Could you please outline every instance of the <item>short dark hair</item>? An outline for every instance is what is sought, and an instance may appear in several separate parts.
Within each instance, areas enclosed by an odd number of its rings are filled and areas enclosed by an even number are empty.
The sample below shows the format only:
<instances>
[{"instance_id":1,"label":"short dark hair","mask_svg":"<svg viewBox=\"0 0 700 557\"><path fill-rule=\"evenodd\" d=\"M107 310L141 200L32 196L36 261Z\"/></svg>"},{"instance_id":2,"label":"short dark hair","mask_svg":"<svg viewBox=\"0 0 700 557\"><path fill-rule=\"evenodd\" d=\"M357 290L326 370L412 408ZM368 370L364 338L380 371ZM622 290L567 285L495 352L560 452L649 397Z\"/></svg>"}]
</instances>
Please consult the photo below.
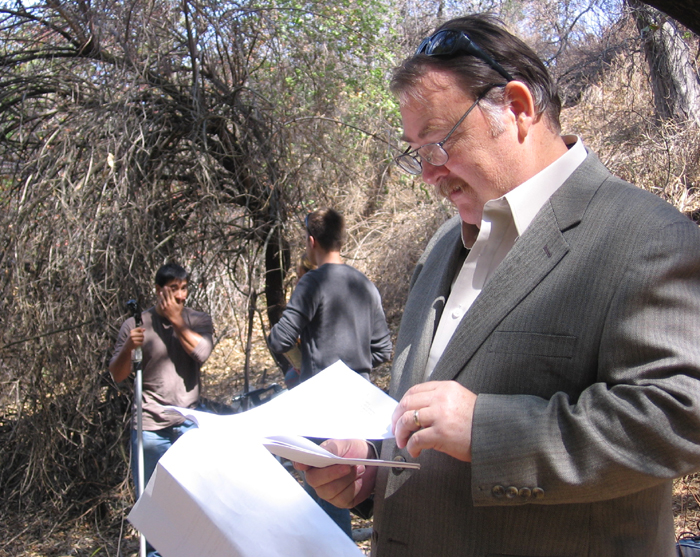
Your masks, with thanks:
<instances>
[{"instance_id":1,"label":"short dark hair","mask_svg":"<svg viewBox=\"0 0 700 557\"><path fill-rule=\"evenodd\" d=\"M505 29L503 23L495 17L487 14L476 14L451 20L438 27L433 34L443 29L454 29L465 33L518 81L524 83L532 94L537 112L544 115L551 128L558 133L560 129L561 100L559 96L557 86L546 67L534 51L521 40ZM429 56L421 54L411 56L395 69L391 82L391 91L400 96L406 95L419 84L424 75L431 70L445 70L454 74L467 94L475 98L485 91L490 85L505 83L504 78L480 58L467 54L458 53L450 56ZM501 105L504 101L503 88L493 88L485 98L495 103L499 93Z\"/></svg>"},{"instance_id":2,"label":"short dark hair","mask_svg":"<svg viewBox=\"0 0 700 557\"><path fill-rule=\"evenodd\" d=\"M332 208L322 208L308 214L306 220L306 225L307 233L316 240L323 249L327 251L340 251L344 242L345 228L345 224L344 217Z\"/></svg>"},{"instance_id":3,"label":"short dark hair","mask_svg":"<svg viewBox=\"0 0 700 557\"><path fill-rule=\"evenodd\" d=\"M176 263L171 262L160 267L156 273L155 280L156 285L163 287L172 280L189 280L189 274L183 267Z\"/></svg>"}]
</instances>

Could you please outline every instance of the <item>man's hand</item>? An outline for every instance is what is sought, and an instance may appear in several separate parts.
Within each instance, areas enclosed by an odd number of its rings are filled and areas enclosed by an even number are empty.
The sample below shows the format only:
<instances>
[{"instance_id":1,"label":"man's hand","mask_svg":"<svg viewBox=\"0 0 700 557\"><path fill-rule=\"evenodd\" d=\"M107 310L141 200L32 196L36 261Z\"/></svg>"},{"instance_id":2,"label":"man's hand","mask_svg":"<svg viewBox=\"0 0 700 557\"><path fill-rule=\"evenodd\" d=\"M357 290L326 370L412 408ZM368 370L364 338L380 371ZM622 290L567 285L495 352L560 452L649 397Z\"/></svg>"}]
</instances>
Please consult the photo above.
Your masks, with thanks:
<instances>
[{"instance_id":1,"label":"man's hand","mask_svg":"<svg viewBox=\"0 0 700 557\"><path fill-rule=\"evenodd\" d=\"M298 463L293 464L297 470L305 471L307 481L321 498L340 508L350 508L354 507L371 495L375 485L377 466L367 466L333 465L323 468L314 468ZM321 446L330 452L341 457L366 459L374 457L374 452L366 441L357 439L353 440L327 440Z\"/></svg>"},{"instance_id":2,"label":"man's hand","mask_svg":"<svg viewBox=\"0 0 700 557\"><path fill-rule=\"evenodd\" d=\"M186 281L179 281L175 280L161 288L157 288L157 297L156 310L158 314L169 321L173 328L177 337L187 354L192 355L202 338L200 334L194 331L187 325L183 316L183 312L187 295L187 285Z\"/></svg>"},{"instance_id":3,"label":"man's hand","mask_svg":"<svg viewBox=\"0 0 700 557\"><path fill-rule=\"evenodd\" d=\"M129 336L124 343L119 354L114 360L110 362L109 369L112 376L117 383L123 381L130 375L132 367L132 356L133 350L142 346L144 341L145 327L134 328L129 331Z\"/></svg>"},{"instance_id":4,"label":"man's hand","mask_svg":"<svg viewBox=\"0 0 700 557\"><path fill-rule=\"evenodd\" d=\"M392 428L399 448L406 448L414 458L420 455L422 450L434 449L466 462L471 462L472 422L477 395L453 381L433 381L416 385L406 392L392 416Z\"/></svg>"},{"instance_id":5,"label":"man's hand","mask_svg":"<svg viewBox=\"0 0 700 557\"><path fill-rule=\"evenodd\" d=\"M129 333L129 339L132 345L131 349L139 348L143 345L145 333L145 328L143 327L133 328Z\"/></svg>"},{"instance_id":6,"label":"man's hand","mask_svg":"<svg viewBox=\"0 0 700 557\"><path fill-rule=\"evenodd\" d=\"M182 312L183 312L184 304L178 300L172 290L166 286L166 287L161 288L157 294L157 304L156 309L159 314L168 320L172 324L177 327L183 325Z\"/></svg>"}]
</instances>

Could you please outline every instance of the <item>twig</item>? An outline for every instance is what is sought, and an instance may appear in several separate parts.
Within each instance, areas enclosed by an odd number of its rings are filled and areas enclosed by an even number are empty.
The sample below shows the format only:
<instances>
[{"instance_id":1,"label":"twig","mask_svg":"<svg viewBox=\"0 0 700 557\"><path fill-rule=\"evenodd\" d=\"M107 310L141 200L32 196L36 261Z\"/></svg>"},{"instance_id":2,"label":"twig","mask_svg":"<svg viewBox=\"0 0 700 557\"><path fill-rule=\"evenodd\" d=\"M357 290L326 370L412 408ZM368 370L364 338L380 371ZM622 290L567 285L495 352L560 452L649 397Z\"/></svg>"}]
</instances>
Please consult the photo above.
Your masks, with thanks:
<instances>
[{"instance_id":1,"label":"twig","mask_svg":"<svg viewBox=\"0 0 700 557\"><path fill-rule=\"evenodd\" d=\"M69 331L89 325L99 321L98 319L93 319L77 325L66 327L37 335L8 343L0 347L0 351L3 351L12 346L39 339L56 334Z\"/></svg>"}]
</instances>

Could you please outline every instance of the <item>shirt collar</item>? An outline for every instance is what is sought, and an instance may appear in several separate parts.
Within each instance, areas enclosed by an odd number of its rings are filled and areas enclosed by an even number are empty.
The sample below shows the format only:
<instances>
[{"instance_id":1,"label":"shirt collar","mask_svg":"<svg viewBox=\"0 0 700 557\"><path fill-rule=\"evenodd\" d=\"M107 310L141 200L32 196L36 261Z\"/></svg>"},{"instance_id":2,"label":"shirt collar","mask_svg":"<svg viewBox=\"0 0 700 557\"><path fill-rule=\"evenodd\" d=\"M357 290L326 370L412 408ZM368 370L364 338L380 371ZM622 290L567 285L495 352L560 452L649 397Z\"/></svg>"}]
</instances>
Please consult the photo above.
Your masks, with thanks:
<instances>
[{"instance_id":1,"label":"shirt collar","mask_svg":"<svg viewBox=\"0 0 700 557\"><path fill-rule=\"evenodd\" d=\"M537 174L519 186L504 195L510 206L519 236L523 234L540 210L549 199L570 176L585 159L587 155L583 142L576 136L564 136L563 141L570 146L567 152Z\"/></svg>"}]
</instances>

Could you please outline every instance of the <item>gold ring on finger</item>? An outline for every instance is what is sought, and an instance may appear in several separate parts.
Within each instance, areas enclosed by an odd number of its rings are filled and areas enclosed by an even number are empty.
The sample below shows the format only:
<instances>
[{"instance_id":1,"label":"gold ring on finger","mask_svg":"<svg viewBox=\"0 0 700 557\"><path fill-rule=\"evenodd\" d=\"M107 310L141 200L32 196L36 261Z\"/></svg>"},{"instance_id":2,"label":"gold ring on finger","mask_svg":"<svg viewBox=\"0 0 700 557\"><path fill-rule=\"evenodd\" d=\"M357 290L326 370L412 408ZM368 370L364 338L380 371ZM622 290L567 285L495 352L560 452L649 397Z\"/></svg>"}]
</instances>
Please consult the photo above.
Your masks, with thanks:
<instances>
[{"instance_id":1,"label":"gold ring on finger","mask_svg":"<svg viewBox=\"0 0 700 557\"><path fill-rule=\"evenodd\" d=\"M414 423L418 429L422 429L422 426L419 417L419 411L420 410L416 409L413 414L413 419Z\"/></svg>"}]
</instances>

